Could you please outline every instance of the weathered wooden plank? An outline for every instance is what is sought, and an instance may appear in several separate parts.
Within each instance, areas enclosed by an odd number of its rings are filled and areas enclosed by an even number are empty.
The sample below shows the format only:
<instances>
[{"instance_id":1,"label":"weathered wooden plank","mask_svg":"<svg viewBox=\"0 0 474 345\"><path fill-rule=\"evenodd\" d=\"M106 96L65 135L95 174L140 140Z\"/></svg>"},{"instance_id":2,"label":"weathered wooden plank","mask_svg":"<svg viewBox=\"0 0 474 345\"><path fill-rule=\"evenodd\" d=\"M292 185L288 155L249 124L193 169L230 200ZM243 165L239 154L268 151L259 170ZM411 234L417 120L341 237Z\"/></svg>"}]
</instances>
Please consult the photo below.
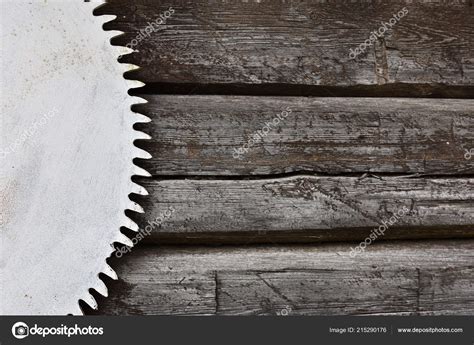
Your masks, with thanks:
<instances>
[{"instance_id":1,"label":"weathered wooden plank","mask_svg":"<svg viewBox=\"0 0 474 345\"><path fill-rule=\"evenodd\" d=\"M396 177L372 178L299 176L279 179L236 180L143 180L143 184L151 195L140 200L145 210L145 214L135 214L140 228L150 233L145 240L160 243L163 239L182 241L199 240L201 235L207 240L227 242L235 240L244 243L263 238L267 241L282 239L288 241L322 241L329 240L364 239L371 230L389 222L389 229L380 238L466 237L474 237L474 178L402 178ZM163 217L167 210L171 210L167 216ZM394 216L398 218L389 220Z\"/></svg>"},{"instance_id":2,"label":"weathered wooden plank","mask_svg":"<svg viewBox=\"0 0 474 345\"><path fill-rule=\"evenodd\" d=\"M164 274L157 271L153 273L155 262L150 263L150 271L145 271L138 267L134 267L135 264L146 265L146 262L136 262L130 266L122 267L123 273L118 284L114 282L108 284L112 293L110 302L107 299L107 305L114 305L115 313L119 315L134 314L158 314L168 315L181 314L185 315L202 314L211 314L215 312L215 274L211 272L200 272L195 274L189 270L184 277L183 272L173 267L169 267L169 271Z\"/></svg>"},{"instance_id":3,"label":"weathered wooden plank","mask_svg":"<svg viewBox=\"0 0 474 345\"><path fill-rule=\"evenodd\" d=\"M430 85L440 84L454 86L472 85L474 81L474 62L472 54L474 39L474 22L473 9L469 0L452 1L426 0L394 1L340 0L324 1L314 0L292 1L283 0L259 1L158 1L142 0L131 2L124 0L111 0L109 5L100 9L98 13L118 14L117 20L105 27L124 31L125 35L114 41L119 44L131 44L139 52L122 60L144 67L132 76L149 83L208 84L262 84L339 86L403 84L407 83L425 86L417 91L429 95ZM350 52L368 39L373 31L378 30L405 7L408 12L391 28L381 35L355 59L351 59ZM175 10L159 31L145 33L148 24L160 18L170 6ZM167 92L167 85L162 85L160 92Z\"/></svg>"},{"instance_id":4,"label":"weathered wooden plank","mask_svg":"<svg viewBox=\"0 0 474 345\"><path fill-rule=\"evenodd\" d=\"M149 102L138 109L153 119L153 123L137 127L151 134L153 140L140 143L154 158L143 163L144 167L154 175L259 175L306 171L331 174L348 173L414 173L446 175L474 173L474 159L469 160L464 157L474 145L474 100L441 100L417 99L266 97L236 96L203 96L149 95Z\"/></svg>"},{"instance_id":5,"label":"weathered wooden plank","mask_svg":"<svg viewBox=\"0 0 474 345\"><path fill-rule=\"evenodd\" d=\"M461 315L474 313L474 240L460 241L428 241L388 243L380 243L369 246L364 254L354 257L349 255L351 244L330 244L313 247L303 246L263 247L138 247L129 255L112 263L120 277L118 282L111 282L111 297L99 299L99 314L172 314L273 315L280 313L293 315L378 314Z\"/></svg>"},{"instance_id":6,"label":"weathered wooden plank","mask_svg":"<svg viewBox=\"0 0 474 345\"><path fill-rule=\"evenodd\" d=\"M412 269L389 268L382 271L371 272L348 270L349 271L331 269L325 270L314 270L271 272L236 272L217 274L218 284L221 293L217 313L250 315L258 313L271 314L280 312L299 315L312 314L326 314L330 315L339 314L408 313L413 312L417 301L418 279L416 270ZM405 290L405 294L399 294L399 290ZM320 293L326 291L331 293Z\"/></svg>"}]
</instances>

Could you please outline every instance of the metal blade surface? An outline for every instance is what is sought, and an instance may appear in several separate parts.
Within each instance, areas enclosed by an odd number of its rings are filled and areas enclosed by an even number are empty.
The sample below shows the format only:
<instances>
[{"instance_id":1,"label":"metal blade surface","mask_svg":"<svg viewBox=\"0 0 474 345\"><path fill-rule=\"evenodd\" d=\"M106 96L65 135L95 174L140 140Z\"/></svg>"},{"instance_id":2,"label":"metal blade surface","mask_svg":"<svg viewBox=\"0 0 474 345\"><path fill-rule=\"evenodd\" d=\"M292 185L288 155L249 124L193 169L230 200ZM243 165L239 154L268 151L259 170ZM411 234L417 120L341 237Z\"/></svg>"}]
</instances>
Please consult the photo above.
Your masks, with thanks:
<instances>
[{"instance_id":1,"label":"metal blade surface","mask_svg":"<svg viewBox=\"0 0 474 345\"><path fill-rule=\"evenodd\" d=\"M0 310L2 314L28 315L45 314L82 314L77 301L81 298L92 306L96 303L88 291L91 287L106 294L105 286L98 276L101 271L113 277L114 273L105 261L113 251L112 242L119 242L131 245L130 240L119 232L121 226L132 228L134 224L124 213L132 204L128 196L136 187L130 179L138 170L131 160L136 157L147 158L148 154L133 145L133 141L144 134L132 129L133 124L146 118L129 110L132 105L142 100L127 95L128 89L138 83L123 79L123 73L137 66L117 63L118 56L129 53L128 48L111 46L110 39L121 32L102 31L102 24L114 16L93 16L93 11L99 4L76 1L21 1L1 1L1 132L0 159L1 259L0 263L1 293Z\"/></svg>"}]
</instances>

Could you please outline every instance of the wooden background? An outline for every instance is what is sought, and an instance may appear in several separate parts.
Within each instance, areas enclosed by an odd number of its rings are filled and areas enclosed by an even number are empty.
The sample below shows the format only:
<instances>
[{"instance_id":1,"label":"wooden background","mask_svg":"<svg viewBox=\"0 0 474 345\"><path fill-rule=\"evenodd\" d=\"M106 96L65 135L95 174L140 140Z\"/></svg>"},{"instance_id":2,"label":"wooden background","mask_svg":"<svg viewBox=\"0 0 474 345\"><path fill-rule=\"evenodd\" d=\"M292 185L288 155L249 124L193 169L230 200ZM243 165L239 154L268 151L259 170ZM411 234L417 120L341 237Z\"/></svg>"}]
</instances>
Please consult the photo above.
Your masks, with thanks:
<instances>
[{"instance_id":1,"label":"wooden background","mask_svg":"<svg viewBox=\"0 0 474 345\"><path fill-rule=\"evenodd\" d=\"M105 279L110 291L106 300L96 294L100 309L94 312L81 303L88 314L241 314L245 315L420 314L474 314L474 158L465 153L474 148L474 18L473 1L344 1L238 0L204 1L111 0L95 13L118 15L104 28L124 31L112 44L126 45L170 7L175 10L161 30L140 40L134 53L119 59L143 67L125 77L144 81L147 86L131 92L150 101L134 108L151 118L153 122L136 127L154 138L136 144L152 153L153 159L137 162L152 174L152 179L135 179L150 192L147 197L132 196L144 209L145 213L127 212L142 228L172 206L173 214L158 226L124 257L110 260L120 278L116 282ZM410 211L361 254L351 258L349 250L404 206ZM356 59L350 59L348 53L405 6L409 13ZM292 111L241 159L234 159L232 153L287 107Z\"/></svg>"}]
</instances>

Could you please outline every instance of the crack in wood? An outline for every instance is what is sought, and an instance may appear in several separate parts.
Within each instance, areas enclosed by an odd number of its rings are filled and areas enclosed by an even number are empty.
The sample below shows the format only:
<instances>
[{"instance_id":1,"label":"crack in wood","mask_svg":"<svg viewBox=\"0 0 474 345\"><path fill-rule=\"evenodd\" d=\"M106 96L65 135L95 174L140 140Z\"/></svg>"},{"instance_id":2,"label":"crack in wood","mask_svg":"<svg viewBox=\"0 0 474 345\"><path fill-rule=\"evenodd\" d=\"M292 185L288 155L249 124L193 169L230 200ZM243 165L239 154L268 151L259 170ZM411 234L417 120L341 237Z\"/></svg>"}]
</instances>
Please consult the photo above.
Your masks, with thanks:
<instances>
[{"instance_id":1,"label":"crack in wood","mask_svg":"<svg viewBox=\"0 0 474 345\"><path fill-rule=\"evenodd\" d=\"M265 279L261 276L261 273L256 273L255 275L268 287L276 294L280 297L286 302L288 303L294 308L296 307L292 301L287 297L277 288L272 284L271 284Z\"/></svg>"}]
</instances>

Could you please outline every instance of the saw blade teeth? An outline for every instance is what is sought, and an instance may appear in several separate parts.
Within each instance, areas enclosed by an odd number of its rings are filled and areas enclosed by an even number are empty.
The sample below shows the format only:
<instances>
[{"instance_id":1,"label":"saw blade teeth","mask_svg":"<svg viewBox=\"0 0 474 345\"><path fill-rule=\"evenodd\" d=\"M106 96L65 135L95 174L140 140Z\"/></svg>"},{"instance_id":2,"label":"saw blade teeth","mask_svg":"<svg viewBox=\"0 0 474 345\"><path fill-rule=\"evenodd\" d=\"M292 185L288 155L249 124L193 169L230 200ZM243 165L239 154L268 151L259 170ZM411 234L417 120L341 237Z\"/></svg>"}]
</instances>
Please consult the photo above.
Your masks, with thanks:
<instances>
[{"instance_id":1,"label":"saw blade teeth","mask_svg":"<svg viewBox=\"0 0 474 345\"><path fill-rule=\"evenodd\" d=\"M148 117L142 114L134 112L136 118L135 123L150 123L151 121L152 120Z\"/></svg>"},{"instance_id":2,"label":"saw blade teeth","mask_svg":"<svg viewBox=\"0 0 474 345\"><path fill-rule=\"evenodd\" d=\"M146 170L142 168L135 165L134 166L134 175L146 177L151 177L152 175Z\"/></svg>"},{"instance_id":3,"label":"saw blade teeth","mask_svg":"<svg viewBox=\"0 0 474 345\"><path fill-rule=\"evenodd\" d=\"M115 20L118 17L115 15L101 15L95 18L99 18L101 24L103 25ZM96 8L97 8L103 5L103 3L99 4ZM106 32L108 32L107 30Z\"/></svg>"},{"instance_id":4,"label":"saw blade teeth","mask_svg":"<svg viewBox=\"0 0 474 345\"><path fill-rule=\"evenodd\" d=\"M148 191L143 187L133 182L132 183L132 193L145 196L149 195Z\"/></svg>"},{"instance_id":5,"label":"saw blade teeth","mask_svg":"<svg viewBox=\"0 0 474 345\"><path fill-rule=\"evenodd\" d=\"M133 150L134 156L135 158L146 159L150 159L152 158L151 154L144 150L137 147L136 146L134 152Z\"/></svg>"},{"instance_id":6,"label":"saw blade teeth","mask_svg":"<svg viewBox=\"0 0 474 345\"><path fill-rule=\"evenodd\" d=\"M123 223L122 221L123 226L135 232L138 232L139 228L137 224L135 222L125 215L124 214ZM130 207L129 210L132 210Z\"/></svg>"},{"instance_id":7,"label":"saw blade teeth","mask_svg":"<svg viewBox=\"0 0 474 345\"><path fill-rule=\"evenodd\" d=\"M132 52L134 51L130 49L131 48L120 46L113 46L116 48L115 51L117 56L117 60L122 57L128 55ZM118 36L113 36L116 37Z\"/></svg>"},{"instance_id":8,"label":"saw blade teeth","mask_svg":"<svg viewBox=\"0 0 474 345\"><path fill-rule=\"evenodd\" d=\"M141 68L140 67L140 66L133 64L127 63L123 63L121 64L124 69L128 72L135 71Z\"/></svg>"},{"instance_id":9,"label":"saw blade teeth","mask_svg":"<svg viewBox=\"0 0 474 345\"><path fill-rule=\"evenodd\" d=\"M106 263L101 271L101 273L102 273L106 275L110 278L114 280L118 280L118 277L115 271Z\"/></svg>"},{"instance_id":10,"label":"saw blade teeth","mask_svg":"<svg viewBox=\"0 0 474 345\"><path fill-rule=\"evenodd\" d=\"M129 98L125 104L129 104L130 112L135 116L130 116L127 120L127 124L131 123L132 127L136 123L147 123L152 122L150 118L131 109L133 105L145 104L149 101L141 97L133 96L127 96ZM131 239L118 230L113 242L117 242L129 247L133 247L134 245ZM152 158L151 154L144 150L134 146L132 153L133 158L148 159ZM139 231L139 226L123 212L123 221L124 227L137 232ZM131 185L131 193L145 196L149 195L148 191L143 187L136 183L130 181ZM98 280L93 288L99 293L107 298L108 290L104 282L98 277ZM124 46L114 46L115 51L120 57L134 53L137 50ZM118 279L117 273L105 262L101 272L114 280ZM126 85L129 89L134 89L142 87L146 84L137 80L124 78ZM121 63L120 71L123 71L125 76L127 72L136 71L141 67L134 64L125 63ZM143 132L133 129L133 141L138 140L150 140L151 136ZM151 177L150 173L144 169L133 164L133 175ZM138 213L145 213L144 209L137 203L130 200L128 209ZM114 21L117 17L113 15L100 15L101 25ZM97 309L97 303L92 295L88 294L84 301L94 309ZM125 34L121 31L113 30L107 30L106 37L108 37L110 42L112 38ZM110 248L113 252L115 249L113 243ZM101 5L107 1L99 0ZM83 314L81 310L78 314Z\"/></svg>"},{"instance_id":11,"label":"saw blade teeth","mask_svg":"<svg viewBox=\"0 0 474 345\"><path fill-rule=\"evenodd\" d=\"M119 30L108 30L106 31L105 32L106 36L109 36L111 38L115 38L113 37L119 36L124 34L124 32ZM122 46L113 46L114 48L118 48Z\"/></svg>"},{"instance_id":12,"label":"saw blade teeth","mask_svg":"<svg viewBox=\"0 0 474 345\"><path fill-rule=\"evenodd\" d=\"M98 279L94 288L98 293L105 297L108 297L108 290L104 282L99 278Z\"/></svg>"},{"instance_id":13,"label":"saw blade teeth","mask_svg":"<svg viewBox=\"0 0 474 345\"><path fill-rule=\"evenodd\" d=\"M145 83L142 82L137 80L126 79L126 82L128 87L133 89L134 88L139 88L145 86Z\"/></svg>"},{"instance_id":14,"label":"saw blade teeth","mask_svg":"<svg viewBox=\"0 0 474 345\"><path fill-rule=\"evenodd\" d=\"M135 232L138 232L139 231L139 227L134 221L130 220L128 223L127 228L129 228L131 230Z\"/></svg>"},{"instance_id":15,"label":"saw blade teeth","mask_svg":"<svg viewBox=\"0 0 474 345\"><path fill-rule=\"evenodd\" d=\"M141 131L135 130L134 135L135 133L135 140L150 140L152 139L151 136Z\"/></svg>"},{"instance_id":16,"label":"saw blade teeth","mask_svg":"<svg viewBox=\"0 0 474 345\"><path fill-rule=\"evenodd\" d=\"M98 305L94 297L89 293L87 293L82 299L83 301L89 305L92 309L97 310L98 306Z\"/></svg>"},{"instance_id":17,"label":"saw blade teeth","mask_svg":"<svg viewBox=\"0 0 474 345\"><path fill-rule=\"evenodd\" d=\"M125 235L120 232L116 235L116 237L115 241L122 244L127 246L129 247L133 247L133 242Z\"/></svg>"},{"instance_id":18,"label":"saw blade teeth","mask_svg":"<svg viewBox=\"0 0 474 345\"><path fill-rule=\"evenodd\" d=\"M124 46L120 46L122 49L122 53L121 55L123 56L128 55L134 52L135 52L135 50L125 46L124 48Z\"/></svg>"},{"instance_id":19,"label":"saw blade teeth","mask_svg":"<svg viewBox=\"0 0 474 345\"><path fill-rule=\"evenodd\" d=\"M118 18L117 17L116 15L105 14L107 15L101 15L96 18L100 18L103 22L107 22L112 21ZM101 6L105 3L103 2L102 1L101 3L97 5ZM108 32L107 30L106 32Z\"/></svg>"},{"instance_id":20,"label":"saw blade teeth","mask_svg":"<svg viewBox=\"0 0 474 345\"><path fill-rule=\"evenodd\" d=\"M144 211L142 207L138 204L135 202L131 202L130 206L129 204L129 209L135 212L140 213L144 213Z\"/></svg>"},{"instance_id":21,"label":"saw blade teeth","mask_svg":"<svg viewBox=\"0 0 474 345\"><path fill-rule=\"evenodd\" d=\"M131 99L131 100L133 103L134 104L146 104L150 102L144 98L136 96L132 96Z\"/></svg>"},{"instance_id":22,"label":"saw blade teeth","mask_svg":"<svg viewBox=\"0 0 474 345\"><path fill-rule=\"evenodd\" d=\"M85 2L84 5L86 6L90 6L92 11L94 11L99 8L106 4L106 1L102 0L90 0L92 1Z\"/></svg>"}]
</instances>

